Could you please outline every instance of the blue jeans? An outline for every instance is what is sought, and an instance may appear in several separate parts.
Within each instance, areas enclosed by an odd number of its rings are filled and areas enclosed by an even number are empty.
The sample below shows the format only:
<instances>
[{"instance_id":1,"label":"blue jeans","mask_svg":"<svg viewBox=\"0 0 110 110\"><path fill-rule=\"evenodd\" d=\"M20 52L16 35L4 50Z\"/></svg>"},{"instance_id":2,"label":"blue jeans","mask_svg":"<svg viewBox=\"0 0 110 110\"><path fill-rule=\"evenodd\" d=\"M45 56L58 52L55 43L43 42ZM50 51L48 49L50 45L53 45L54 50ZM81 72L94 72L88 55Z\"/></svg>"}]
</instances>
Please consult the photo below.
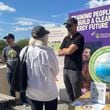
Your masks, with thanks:
<instances>
[{"instance_id":1,"label":"blue jeans","mask_svg":"<svg viewBox=\"0 0 110 110\"><path fill-rule=\"evenodd\" d=\"M26 99L28 99L28 103L31 105L32 109L33 110L43 110L43 105L45 105L45 110L57 110L57 98L53 100L49 101L39 101L33 100L29 98Z\"/></svg>"},{"instance_id":2,"label":"blue jeans","mask_svg":"<svg viewBox=\"0 0 110 110\"><path fill-rule=\"evenodd\" d=\"M11 83L13 75L13 73L9 72L7 74L7 79L10 86L10 95L14 97L16 97L15 92L15 91L11 89Z\"/></svg>"}]
</instances>

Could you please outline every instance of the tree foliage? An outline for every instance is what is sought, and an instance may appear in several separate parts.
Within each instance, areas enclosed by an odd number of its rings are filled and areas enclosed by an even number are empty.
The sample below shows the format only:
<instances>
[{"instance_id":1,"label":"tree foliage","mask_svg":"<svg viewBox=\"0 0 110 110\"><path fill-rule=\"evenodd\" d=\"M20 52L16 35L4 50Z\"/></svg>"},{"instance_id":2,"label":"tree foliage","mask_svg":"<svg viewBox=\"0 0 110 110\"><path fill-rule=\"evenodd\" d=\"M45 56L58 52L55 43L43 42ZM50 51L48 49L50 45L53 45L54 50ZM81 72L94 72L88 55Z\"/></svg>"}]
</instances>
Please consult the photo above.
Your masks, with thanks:
<instances>
[{"instance_id":1,"label":"tree foliage","mask_svg":"<svg viewBox=\"0 0 110 110\"><path fill-rule=\"evenodd\" d=\"M18 45L22 48L26 46L27 44L28 46L29 39L22 39L18 41L17 40L17 45ZM3 48L7 46L7 44L4 40L0 40L0 56L2 53Z\"/></svg>"},{"instance_id":2,"label":"tree foliage","mask_svg":"<svg viewBox=\"0 0 110 110\"><path fill-rule=\"evenodd\" d=\"M18 41L17 44L22 48L28 45L29 39L22 39Z\"/></svg>"},{"instance_id":3,"label":"tree foliage","mask_svg":"<svg viewBox=\"0 0 110 110\"><path fill-rule=\"evenodd\" d=\"M4 40L0 40L0 54L2 54L2 52L3 48L7 46L7 44Z\"/></svg>"}]
</instances>

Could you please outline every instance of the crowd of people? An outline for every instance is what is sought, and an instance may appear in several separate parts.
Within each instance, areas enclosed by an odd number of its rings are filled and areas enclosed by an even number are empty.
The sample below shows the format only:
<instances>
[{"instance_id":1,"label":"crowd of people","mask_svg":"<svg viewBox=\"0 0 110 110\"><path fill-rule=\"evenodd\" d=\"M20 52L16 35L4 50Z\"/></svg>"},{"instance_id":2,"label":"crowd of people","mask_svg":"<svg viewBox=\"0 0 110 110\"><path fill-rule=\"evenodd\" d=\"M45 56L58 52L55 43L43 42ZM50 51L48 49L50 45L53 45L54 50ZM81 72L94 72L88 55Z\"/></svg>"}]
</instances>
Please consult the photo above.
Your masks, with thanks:
<instances>
[{"instance_id":1,"label":"crowd of people","mask_svg":"<svg viewBox=\"0 0 110 110\"><path fill-rule=\"evenodd\" d=\"M10 95L16 97L15 93L17 92L12 89L11 84L13 77L15 66L18 60L22 59L24 52L25 54L26 47L28 47L27 54L26 62L28 79L27 82L27 87L26 91L21 91L20 93L20 97L22 104L27 103L31 105L32 109L33 110L43 110L43 106L45 106L45 110L57 110L58 96L58 90L56 84L56 76L57 76L59 72L59 68L58 61L56 55L51 47L48 46L48 39L49 31L47 30L42 26L39 25L34 27L33 28L31 32L31 37L27 46L22 49L17 45L15 43L15 37L14 35L10 33L4 37L8 45L8 46L3 49L2 56L2 62L7 62L7 79L10 86ZM66 22L64 24L68 32L68 35L64 37L64 38L58 51L58 56L64 56L64 65L63 74L64 82L70 101L73 101L79 97L84 93L90 90L90 86L91 78L88 69L88 63L90 58L91 52L92 51L88 48L84 49L85 39L84 41L84 36L79 32L77 32L77 27L78 23L77 19L73 18L68 18Z\"/></svg>"}]
</instances>

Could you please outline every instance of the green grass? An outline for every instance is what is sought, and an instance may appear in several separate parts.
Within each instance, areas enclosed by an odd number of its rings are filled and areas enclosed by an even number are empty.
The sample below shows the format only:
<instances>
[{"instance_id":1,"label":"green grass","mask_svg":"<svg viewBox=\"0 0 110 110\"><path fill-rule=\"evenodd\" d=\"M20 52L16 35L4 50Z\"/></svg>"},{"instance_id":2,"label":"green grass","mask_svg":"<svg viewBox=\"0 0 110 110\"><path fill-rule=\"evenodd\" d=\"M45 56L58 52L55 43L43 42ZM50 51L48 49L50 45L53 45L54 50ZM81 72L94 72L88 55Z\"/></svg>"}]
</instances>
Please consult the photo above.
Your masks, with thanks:
<instances>
[{"instance_id":1,"label":"green grass","mask_svg":"<svg viewBox=\"0 0 110 110\"><path fill-rule=\"evenodd\" d=\"M59 47L60 47L61 43L52 43L48 45L54 49L54 51L58 51Z\"/></svg>"}]
</instances>

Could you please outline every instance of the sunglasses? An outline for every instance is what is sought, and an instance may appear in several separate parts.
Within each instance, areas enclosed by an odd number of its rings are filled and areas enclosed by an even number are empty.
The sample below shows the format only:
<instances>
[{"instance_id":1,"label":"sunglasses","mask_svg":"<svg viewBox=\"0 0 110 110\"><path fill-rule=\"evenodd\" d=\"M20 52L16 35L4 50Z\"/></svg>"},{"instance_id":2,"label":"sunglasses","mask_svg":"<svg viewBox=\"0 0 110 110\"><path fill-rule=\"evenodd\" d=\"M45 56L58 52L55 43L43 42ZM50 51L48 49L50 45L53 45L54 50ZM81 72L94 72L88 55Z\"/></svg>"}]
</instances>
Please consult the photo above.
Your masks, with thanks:
<instances>
[{"instance_id":1,"label":"sunglasses","mask_svg":"<svg viewBox=\"0 0 110 110\"><path fill-rule=\"evenodd\" d=\"M72 24L66 24L66 28L69 29L72 27Z\"/></svg>"}]
</instances>

